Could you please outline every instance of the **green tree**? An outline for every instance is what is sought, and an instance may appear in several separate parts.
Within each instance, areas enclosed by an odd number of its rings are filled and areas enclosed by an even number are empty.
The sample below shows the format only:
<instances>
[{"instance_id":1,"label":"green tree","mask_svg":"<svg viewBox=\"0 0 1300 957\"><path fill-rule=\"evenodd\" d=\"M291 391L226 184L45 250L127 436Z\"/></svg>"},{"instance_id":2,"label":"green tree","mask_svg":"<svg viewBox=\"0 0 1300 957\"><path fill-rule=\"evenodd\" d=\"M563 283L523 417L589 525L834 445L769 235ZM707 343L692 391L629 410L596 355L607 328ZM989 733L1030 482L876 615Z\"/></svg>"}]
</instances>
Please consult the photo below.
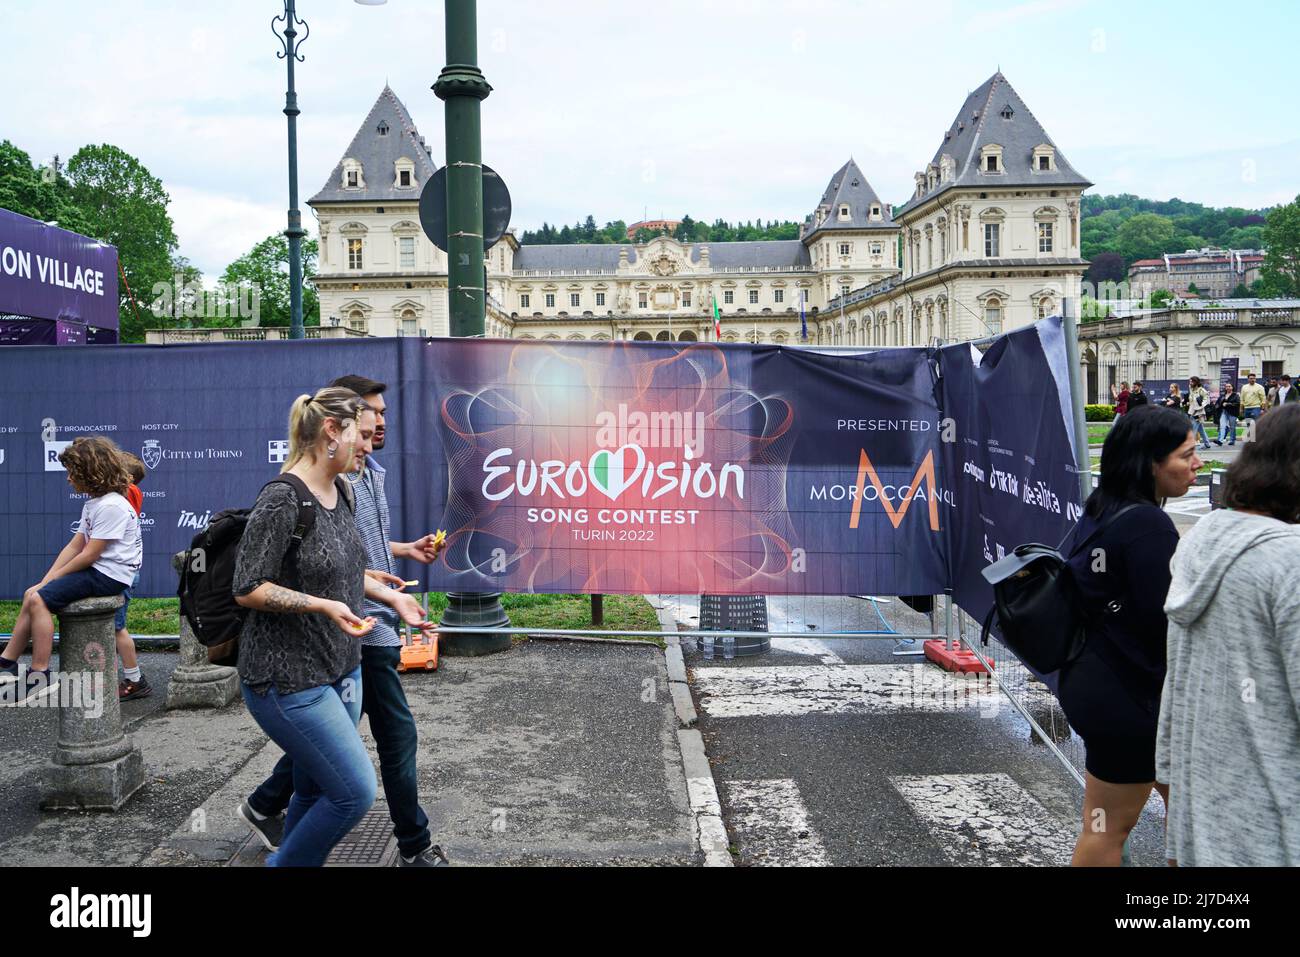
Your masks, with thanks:
<instances>
[{"instance_id":1,"label":"green tree","mask_svg":"<svg viewBox=\"0 0 1300 957\"><path fill-rule=\"evenodd\" d=\"M1281 296L1300 296L1300 195L1295 201L1287 205L1277 207L1269 214L1263 229L1263 241L1266 251L1262 276L1269 291Z\"/></svg>"},{"instance_id":2,"label":"green tree","mask_svg":"<svg viewBox=\"0 0 1300 957\"><path fill-rule=\"evenodd\" d=\"M69 160L66 171L72 201L82 215L86 234L112 244L117 248L120 265L128 281L120 289L120 333L122 341L142 342L148 295L155 283L170 281L177 241L167 207L169 198L161 183L139 160L114 145L84 146ZM139 307L139 317L129 300L128 285Z\"/></svg>"},{"instance_id":3,"label":"green tree","mask_svg":"<svg viewBox=\"0 0 1300 957\"><path fill-rule=\"evenodd\" d=\"M256 291L260 298L260 326L265 327L286 327L291 325L288 239L281 234L273 234L255 245L252 250L230 264L222 274L222 282L230 286L246 286ZM316 290L306 281L315 275L319 243L314 239L305 239L302 244L303 284L303 312L305 325L320 325L320 306ZM240 320L235 317L210 323L216 325L238 325Z\"/></svg>"},{"instance_id":4,"label":"green tree","mask_svg":"<svg viewBox=\"0 0 1300 957\"><path fill-rule=\"evenodd\" d=\"M1231 294L1231 298L1249 298L1251 294L1249 289L1244 282L1239 282Z\"/></svg>"},{"instance_id":5,"label":"green tree","mask_svg":"<svg viewBox=\"0 0 1300 957\"><path fill-rule=\"evenodd\" d=\"M56 157L51 166L38 169L33 166L27 153L6 140L0 143L0 207L43 222L54 222L61 228L84 234L87 230L87 224L72 198L68 181Z\"/></svg>"},{"instance_id":6,"label":"green tree","mask_svg":"<svg viewBox=\"0 0 1300 957\"><path fill-rule=\"evenodd\" d=\"M1123 255L1131 263L1137 260L1157 257L1174 249L1175 228L1173 222L1166 217L1152 213L1139 213L1126 221L1117 230L1114 238L1115 250Z\"/></svg>"}]
</instances>

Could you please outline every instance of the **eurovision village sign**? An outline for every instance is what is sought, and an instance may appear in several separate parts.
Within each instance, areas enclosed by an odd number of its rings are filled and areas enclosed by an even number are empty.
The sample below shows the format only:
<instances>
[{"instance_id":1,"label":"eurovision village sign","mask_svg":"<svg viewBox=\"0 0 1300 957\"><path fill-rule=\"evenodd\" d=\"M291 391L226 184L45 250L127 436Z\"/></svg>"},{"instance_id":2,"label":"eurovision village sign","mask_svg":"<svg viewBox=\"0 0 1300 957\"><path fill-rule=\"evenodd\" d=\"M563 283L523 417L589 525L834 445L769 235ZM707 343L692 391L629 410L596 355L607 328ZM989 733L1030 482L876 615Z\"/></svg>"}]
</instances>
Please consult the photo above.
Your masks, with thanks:
<instances>
[{"instance_id":1,"label":"eurovision village sign","mask_svg":"<svg viewBox=\"0 0 1300 957\"><path fill-rule=\"evenodd\" d=\"M0 208L0 344L80 344L90 341L116 341L119 323L118 256L114 247Z\"/></svg>"},{"instance_id":2,"label":"eurovision village sign","mask_svg":"<svg viewBox=\"0 0 1300 957\"><path fill-rule=\"evenodd\" d=\"M983 353L969 345L851 353L740 344L425 339L387 339L0 351L0 597L16 598L42 574L67 539L81 509L56 457L76 435L104 435L143 458L145 566L138 595L172 595L176 585L169 561L218 510L248 505L286 459L286 414L294 398L348 372L390 382L388 445L376 458L386 468L397 536L446 528L450 546L421 584L433 590L701 594L934 594L952 588L961 604L982 614L990 595L978 571L1023 541L1058 541L1079 512L1061 322L1053 319L1000 337Z\"/></svg>"}]
</instances>

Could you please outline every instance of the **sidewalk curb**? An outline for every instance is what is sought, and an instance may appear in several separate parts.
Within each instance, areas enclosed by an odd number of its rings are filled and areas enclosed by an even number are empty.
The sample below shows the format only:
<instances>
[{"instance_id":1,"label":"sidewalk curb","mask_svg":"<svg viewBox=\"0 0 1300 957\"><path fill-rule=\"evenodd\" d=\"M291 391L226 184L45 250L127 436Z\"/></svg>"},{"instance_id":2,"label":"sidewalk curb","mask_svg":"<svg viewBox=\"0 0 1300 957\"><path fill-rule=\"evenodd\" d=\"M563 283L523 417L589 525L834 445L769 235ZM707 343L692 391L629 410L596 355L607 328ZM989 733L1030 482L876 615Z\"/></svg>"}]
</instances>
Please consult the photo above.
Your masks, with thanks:
<instances>
[{"instance_id":1,"label":"sidewalk curb","mask_svg":"<svg viewBox=\"0 0 1300 957\"><path fill-rule=\"evenodd\" d=\"M730 842L722 817L720 800L710 764L707 758L701 733L693 728L698 718L690 693L689 684L675 619L667 606L655 605L660 625L665 634L665 660L674 708L681 727L676 731L685 773L690 810L695 819L697 844L708 867L733 867L734 863L730 851Z\"/></svg>"},{"instance_id":2,"label":"sidewalk curb","mask_svg":"<svg viewBox=\"0 0 1300 957\"><path fill-rule=\"evenodd\" d=\"M670 610L665 607L657 607L656 612L661 628L665 633L665 660L668 676L669 688L675 711L681 727L686 728L693 727L698 718L690 693L689 684L679 639L676 635L677 626Z\"/></svg>"},{"instance_id":3,"label":"sidewalk curb","mask_svg":"<svg viewBox=\"0 0 1300 957\"><path fill-rule=\"evenodd\" d=\"M679 729L677 734L687 780L688 798L696 823L698 844L705 857L705 867L734 867L729 848L729 839L722 819L720 801L700 732L692 729Z\"/></svg>"}]
</instances>

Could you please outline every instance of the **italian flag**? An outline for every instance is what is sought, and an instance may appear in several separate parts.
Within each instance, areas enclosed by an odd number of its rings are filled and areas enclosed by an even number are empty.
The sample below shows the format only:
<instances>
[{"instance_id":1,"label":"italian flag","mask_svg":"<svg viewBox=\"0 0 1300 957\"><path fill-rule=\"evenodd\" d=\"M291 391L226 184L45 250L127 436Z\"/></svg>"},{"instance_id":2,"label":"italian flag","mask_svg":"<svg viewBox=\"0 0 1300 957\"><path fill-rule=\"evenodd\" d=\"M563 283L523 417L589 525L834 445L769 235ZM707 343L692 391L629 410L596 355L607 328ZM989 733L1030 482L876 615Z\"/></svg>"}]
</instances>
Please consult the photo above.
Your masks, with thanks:
<instances>
[{"instance_id":1,"label":"italian flag","mask_svg":"<svg viewBox=\"0 0 1300 957\"><path fill-rule=\"evenodd\" d=\"M720 310L715 294L712 298L712 305L715 324L714 330L715 334L715 341L720 341Z\"/></svg>"}]
</instances>

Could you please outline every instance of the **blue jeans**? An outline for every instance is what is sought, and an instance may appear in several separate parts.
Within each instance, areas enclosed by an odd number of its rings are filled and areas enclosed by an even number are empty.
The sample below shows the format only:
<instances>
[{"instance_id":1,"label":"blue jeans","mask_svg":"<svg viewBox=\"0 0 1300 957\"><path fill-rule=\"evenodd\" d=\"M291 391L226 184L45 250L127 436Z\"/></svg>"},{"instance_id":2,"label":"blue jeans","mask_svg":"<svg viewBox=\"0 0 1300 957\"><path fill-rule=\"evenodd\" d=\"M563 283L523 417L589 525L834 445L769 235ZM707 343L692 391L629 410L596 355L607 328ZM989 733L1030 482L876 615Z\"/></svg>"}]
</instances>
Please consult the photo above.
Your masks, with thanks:
<instances>
[{"instance_id":1,"label":"blue jeans","mask_svg":"<svg viewBox=\"0 0 1300 957\"><path fill-rule=\"evenodd\" d=\"M1259 419L1263 412L1262 408L1257 406L1243 409L1241 418L1246 419Z\"/></svg>"},{"instance_id":2,"label":"blue jeans","mask_svg":"<svg viewBox=\"0 0 1300 957\"><path fill-rule=\"evenodd\" d=\"M362 646L363 711L370 716L370 729L376 741L384 790L400 852L411 858L432 844L427 816L419 802L416 763L417 729L396 670L400 657L400 647ZM294 791L294 762L287 752L277 764L272 773L247 800L258 814L273 816L288 807Z\"/></svg>"},{"instance_id":3,"label":"blue jeans","mask_svg":"<svg viewBox=\"0 0 1300 957\"><path fill-rule=\"evenodd\" d=\"M1237 417L1224 412L1221 416L1219 426L1219 437L1221 441L1227 435L1229 445L1235 445L1237 425L1238 421Z\"/></svg>"},{"instance_id":4,"label":"blue jeans","mask_svg":"<svg viewBox=\"0 0 1300 957\"><path fill-rule=\"evenodd\" d=\"M263 696L242 684L244 701L255 720L293 761L293 795L288 806L284 834L279 850L268 858L267 866L322 866L332 848L357 825L372 805L376 794L376 779L372 763L356 729L360 717L362 679L360 667L332 684L281 696L272 686Z\"/></svg>"},{"instance_id":5,"label":"blue jeans","mask_svg":"<svg viewBox=\"0 0 1300 957\"><path fill-rule=\"evenodd\" d=\"M1202 418L1193 418L1195 432L1201 443L1203 448L1209 448L1210 442L1205 426L1205 420Z\"/></svg>"}]
</instances>

